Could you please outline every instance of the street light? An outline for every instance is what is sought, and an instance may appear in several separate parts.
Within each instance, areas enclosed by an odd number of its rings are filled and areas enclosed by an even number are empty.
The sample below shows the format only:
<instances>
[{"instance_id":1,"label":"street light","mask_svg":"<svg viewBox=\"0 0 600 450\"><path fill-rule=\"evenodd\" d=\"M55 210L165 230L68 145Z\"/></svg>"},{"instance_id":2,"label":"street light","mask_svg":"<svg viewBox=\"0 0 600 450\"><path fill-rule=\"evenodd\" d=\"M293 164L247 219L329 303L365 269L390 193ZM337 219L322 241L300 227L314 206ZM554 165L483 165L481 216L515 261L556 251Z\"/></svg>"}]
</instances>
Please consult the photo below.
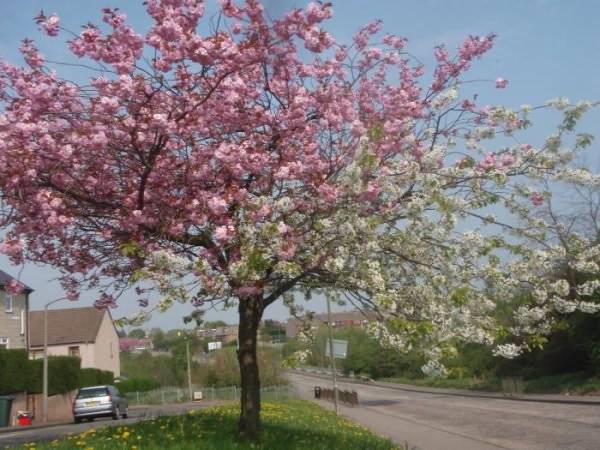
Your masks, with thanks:
<instances>
[{"instance_id":1,"label":"street light","mask_svg":"<svg viewBox=\"0 0 600 450\"><path fill-rule=\"evenodd\" d=\"M47 319L48 311L48 307L53 304L63 300L67 300L67 298L59 298L49 302L44 306L44 322L43 335L44 339L43 344L43 386L42 409L43 422L46 423L48 419L48 328Z\"/></svg>"},{"instance_id":2,"label":"street light","mask_svg":"<svg viewBox=\"0 0 600 450\"><path fill-rule=\"evenodd\" d=\"M191 376L191 367L190 354L189 341L190 341L189 337L187 333L183 333L179 330L178 335L179 336L185 336L186 350L187 373L188 383L188 389L189 397L190 401L193 401L192 383Z\"/></svg>"}]
</instances>

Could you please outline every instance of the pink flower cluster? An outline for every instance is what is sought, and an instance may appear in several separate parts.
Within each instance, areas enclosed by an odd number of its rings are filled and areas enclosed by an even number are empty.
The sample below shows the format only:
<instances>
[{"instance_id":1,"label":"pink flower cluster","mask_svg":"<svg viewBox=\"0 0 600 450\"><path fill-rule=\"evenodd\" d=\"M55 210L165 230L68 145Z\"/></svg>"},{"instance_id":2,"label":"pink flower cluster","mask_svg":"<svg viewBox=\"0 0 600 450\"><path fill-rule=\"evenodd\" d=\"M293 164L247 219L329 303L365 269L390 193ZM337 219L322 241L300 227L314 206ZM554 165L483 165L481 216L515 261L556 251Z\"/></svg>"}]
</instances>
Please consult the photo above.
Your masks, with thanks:
<instances>
[{"instance_id":1,"label":"pink flower cluster","mask_svg":"<svg viewBox=\"0 0 600 450\"><path fill-rule=\"evenodd\" d=\"M477 169L481 171L498 170L503 171L513 166L516 160L513 154L509 153L505 153L500 156L494 153L490 153L483 159L477 163Z\"/></svg>"},{"instance_id":2,"label":"pink flower cluster","mask_svg":"<svg viewBox=\"0 0 600 450\"><path fill-rule=\"evenodd\" d=\"M329 2L313 2L270 21L258 0L219 2L227 25L214 32L204 31L204 2L193 0L148 0L146 8L152 23L145 35L138 34L116 8L102 11L103 28L90 23L68 44L73 54L106 64L110 71L78 86L43 68L44 60L30 40L20 48L28 65L23 68L0 62L2 112L0 116L0 179L4 204L10 211L12 233L0 250L20 262L27 242L27 257L62 269L65 289L73 299L84 284L99 289L101 278L115 278L125 284L131 272L145 265L147 256L160 249L177 250L206 259L214 275L198 274L205 288L218 290L219 281L241 257L243 230L271 223L279 224L271 253L273 261L292 261L303 267L309 264L307 239L316 220L350 206L366 216L376 211L393 211L401 200L384 197L379 175L386 173L386 161L401 161L419 166L431 149L417 128L433 118L429 92L420 81L426 70L401 56L407 40L391 35L382 36L383 45L373 43L383 24L378 20L360 29L349 46L338 45L323 26L332 13ZM449 89L474 60L490 49L494 36L468 38L453 57L442 47L437 48L433 90ZM369 153L351 187L340 183L339 176L356 168L364 136L369 136ZM511 155L488 155L479 165L480 170L509 168L513 162ZM47 34L56 35L60 19L56 16L37 18ZM98 307L114 307L115 296L105 292L96 303ZM251 283L235 291L240 298L255 295L258 288ZM465 119L481 116L474 101L467 101ZM150 71L139 66L144 50L153 55ZM306 220L286 220L294 214L306 216ZM317 54L308 60L303 47ZM438 167L445 163L441 156L433 160ZM441 130L447 138L458 130Z\"/></svg>"}]
</instances>

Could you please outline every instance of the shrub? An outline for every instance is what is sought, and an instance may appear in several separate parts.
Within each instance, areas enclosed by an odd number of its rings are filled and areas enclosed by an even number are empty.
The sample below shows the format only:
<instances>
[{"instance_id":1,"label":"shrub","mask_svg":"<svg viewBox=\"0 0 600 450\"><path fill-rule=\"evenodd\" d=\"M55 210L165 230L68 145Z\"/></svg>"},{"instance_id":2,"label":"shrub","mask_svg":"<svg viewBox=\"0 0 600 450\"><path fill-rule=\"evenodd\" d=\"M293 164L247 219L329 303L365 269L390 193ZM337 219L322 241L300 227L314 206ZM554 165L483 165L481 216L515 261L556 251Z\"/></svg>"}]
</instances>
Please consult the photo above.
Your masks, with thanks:
<instances>
[{"instance_id":1,"label":"shrub","mask_svg":"<svg viewBox=\"0 0 600 450\"><path fill-rule=\"evenodd\" d=\"M94 368L83 368L80 372L80 378L79 387L85 387L99 385L112 384L114 380L114 374L110 371L106 371Z\"/></svg>"},{"instance_id":2,"label":"shrub","mask_svg":"<svg viewBox=\"0 0 600 450\"><path fill-rule=\"evenodd\" d=\"M118 387L121 393L138 392L142 392L151 390L159 388L160 384L157 380L148 378L133 378L129 379L123 380L118 383Z\"/></svg>"}]
</instances>

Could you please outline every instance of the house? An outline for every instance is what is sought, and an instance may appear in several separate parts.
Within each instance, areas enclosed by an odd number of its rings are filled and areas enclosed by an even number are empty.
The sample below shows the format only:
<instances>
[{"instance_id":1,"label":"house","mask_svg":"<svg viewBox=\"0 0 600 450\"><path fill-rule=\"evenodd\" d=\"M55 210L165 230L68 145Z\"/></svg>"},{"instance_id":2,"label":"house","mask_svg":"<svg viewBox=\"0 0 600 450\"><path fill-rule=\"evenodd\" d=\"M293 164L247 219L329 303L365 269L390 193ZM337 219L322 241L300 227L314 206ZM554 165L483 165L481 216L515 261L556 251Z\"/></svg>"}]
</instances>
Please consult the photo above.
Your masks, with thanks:
<instances>
[{"instance_id":1,"label":"house","mask_svg":"<svg viewBox=\"0 0 600 450\"><path fill-rule=\"evenodd\" d=\"M196 330L196 334L198 338L203 339L207 339L213 342L220 342L224 345L237 341L238 337L238 325L228 325L214 328L200 329Z\"/></svg>"},{"instance_id":2,"label":"house","mask_svg":"<svg viewBox=\"0 0 600 450\"><path fill-rule=\"evenodd\" d=\"M347 311L343 312L331 313L332 326L338 329L352 327L363 327L371 321L375 320L376 315L373 311L364 313L360 311ZM293 318L288 319L286 326L286 338L294 338L303 328L306 321L308 321L312 329L316 329L324 325L328 324L328 314L315 314L312 318L312 320L304 320Z\"/></svg>"},{"instance_id":3,"label":"house","mask_svg":"<svg viewBox=\"0 0 600 450\"><path fill-rule=\"evenodd\" d=\"M80 357L82 368L95 368L113 372L115 378L120 376L119 339L111 316L108 310L90 307L48 310L48 355L53 356L65 355ZM44 311L31 311L29 316L30 326L30 358L35 359L43 357L44 333Z\"/></svg>"},{"instance_id":4,"label":"house","mask_svg":"<svg viewBox=\"0 0 600 450\"><path fill-rule=\"evenodd\" d=\"M119 340L119 345L120 351L124 352L139 353L145 351L153 351L153 343L151 338L142 338L120 337Z\"/></svg>"},{"instance_id":5,"label":"house","mask_svg":"<svg viewBox=\"0 0 600 450\"><path fill-rule=\"evenodd\" d=\"M33 290L26 286L21 294L12 294L5 288L12 282L18 281L6 273L0 270L0 347L12 349L27 349L28 345L28 326L29 296Z\"/></svg>"}]
</instances>

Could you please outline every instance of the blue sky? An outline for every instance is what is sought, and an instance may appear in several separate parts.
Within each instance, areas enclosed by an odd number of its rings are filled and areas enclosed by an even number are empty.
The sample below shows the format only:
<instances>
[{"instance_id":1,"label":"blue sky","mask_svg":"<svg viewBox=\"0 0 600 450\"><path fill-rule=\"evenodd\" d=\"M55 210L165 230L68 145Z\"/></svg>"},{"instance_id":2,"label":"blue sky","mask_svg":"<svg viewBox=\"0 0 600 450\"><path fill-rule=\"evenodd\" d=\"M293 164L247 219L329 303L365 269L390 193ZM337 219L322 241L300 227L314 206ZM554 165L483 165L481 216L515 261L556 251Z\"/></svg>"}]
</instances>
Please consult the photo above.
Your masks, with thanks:
<instances>
[{"instance_id":1,"label":"blue sky","mask_svg":"<svg viewBox=\"0 0 600 450\"><path fill-rule=\"evenodd\" d=\"M454 49L468 34L486 34L492 31L498 35L495 47L485 58L475 64L468 78L475 80L488 80L471 85L479 92L482 103L500 103L512 106L541 104L549 98L564 96L574 101L581 99L600 100L600 29L597 25L600 14L600 2L595 0L511 0L501 1L479 0L341 0L334 3L334 17L326 27L340 42L349 42L356 29L372 19L383 18L385 31L406 37L409 41L408 50L431 68L433 46L443 43ZM21 40L26 37L36 40L41 51L50 59L64 61L72 59L64 47L65 34L53 39L43 37L32 19L42 9L47 13L58 13L63 26L77 32L80 26L88 22L98 22L102 7L117 7L124 11L139 32L148 26L141 0L88 0L84 1L62 0L20 0L0 2L0 58L17 63L20 59L17 49ZM32 308L39 309L45 302L61 296L60 288L52 280L57 274L50 269L28 265L22 268L11 266L5 257L0 257L0 268L15 276L21 271L20 279L36 290L32 296ZM181 317L189 312L189 306L180 305L165 314L154 315L148 326L160 326L168 329L182 326ZM543 114L527 138L539 141L552 131L552 117ZM269 0L264 3L271 16L276 17L291 7L304 5L305 1ZM124 298L113 316L133 313L138 307L131 298ZM237 322L236 310L223 312L209 311L207 318ZM597 113L584 122L585 131L600 135L599 117ZM266 313L267 318L285 319L287 311L281 304L275 304ZM491 81L499 76L511 82L506 90L495 90ZM78 305L91 304L94 295L84 293ZM59 73L66 78L77 77L75 73L61 68ZM324 304L313 301L309 309L324 311ZM209 12L214 10L214 2L208 0Z\"/></svg>"}]
</instances>

